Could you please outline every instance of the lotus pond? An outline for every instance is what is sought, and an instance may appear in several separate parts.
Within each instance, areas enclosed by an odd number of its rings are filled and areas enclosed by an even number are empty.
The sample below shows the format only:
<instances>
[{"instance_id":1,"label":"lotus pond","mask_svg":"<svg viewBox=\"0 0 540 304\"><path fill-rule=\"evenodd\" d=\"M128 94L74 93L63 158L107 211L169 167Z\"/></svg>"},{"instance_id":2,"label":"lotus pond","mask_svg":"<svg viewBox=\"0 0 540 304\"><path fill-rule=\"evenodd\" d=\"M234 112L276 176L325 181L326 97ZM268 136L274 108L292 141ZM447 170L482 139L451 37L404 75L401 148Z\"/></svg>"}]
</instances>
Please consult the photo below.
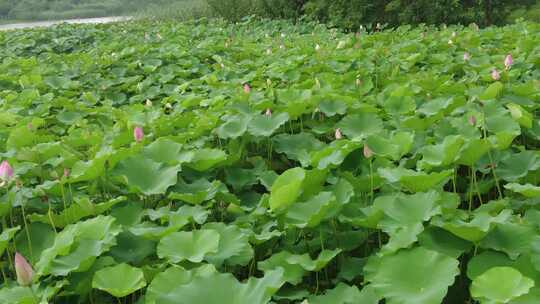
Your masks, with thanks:
<instances>
[{"instance_id":1,"label":"lotus pond","mask_svg":"<svg viewBox=\"0 0 540 304\"><path fill-rule=\"evenodd\" d=\"M188 23L131 22L105 25L68 25L0 33L0 241L0 303L262 304L269 303L339 304L540 303L540 124L536 116L540 107L540 24L522 23L499 28L451 27L402 27L391 30L346 34L315 24L249 20L236 24L205 20Z\"/></svg>"}]
</instances>

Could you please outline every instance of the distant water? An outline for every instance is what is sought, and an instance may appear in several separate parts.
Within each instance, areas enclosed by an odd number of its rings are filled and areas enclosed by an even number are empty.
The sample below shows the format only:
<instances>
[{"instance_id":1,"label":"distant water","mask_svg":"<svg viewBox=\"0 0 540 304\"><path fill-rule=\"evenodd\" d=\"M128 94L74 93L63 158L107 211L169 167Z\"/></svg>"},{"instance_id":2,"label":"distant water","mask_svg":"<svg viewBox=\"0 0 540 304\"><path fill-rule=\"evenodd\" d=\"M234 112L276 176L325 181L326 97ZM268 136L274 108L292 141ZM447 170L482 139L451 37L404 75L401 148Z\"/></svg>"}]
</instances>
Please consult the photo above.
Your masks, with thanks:
<instances>
[{"instance_id":1,"label":"distant water","mask_svg":"<svg viewBox=\"0 0 540 304\"><path fill-rule=\"evenodd\" d=\"M99 18L92 18L72 19L49 21L44 21L32 22L20 23L8 24L0 25L0 30L6 30L19 29L39 27L46 27L54 25L63 23L76 24L97 24L124 21L131 19L131 17L103 17Z\"/></svg>"}]
</instances>

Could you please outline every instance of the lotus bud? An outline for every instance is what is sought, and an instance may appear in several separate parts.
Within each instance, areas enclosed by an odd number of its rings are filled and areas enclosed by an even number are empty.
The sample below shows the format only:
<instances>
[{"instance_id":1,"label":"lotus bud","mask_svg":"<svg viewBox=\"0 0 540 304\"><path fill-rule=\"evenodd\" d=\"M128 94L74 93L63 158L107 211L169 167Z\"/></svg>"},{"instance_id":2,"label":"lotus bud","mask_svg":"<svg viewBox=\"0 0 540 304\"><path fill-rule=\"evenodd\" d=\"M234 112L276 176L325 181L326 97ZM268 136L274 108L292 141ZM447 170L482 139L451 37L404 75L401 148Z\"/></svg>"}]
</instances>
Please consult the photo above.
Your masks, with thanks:
<instances>
[{"instance_id":1,"label":"lotus bud","mask_svg":"<svg viewBox=\"0 0 540 304\"><path fill-rule=\"evenodd\" d=\"M226 41L224 47L227 48L229 48L229 43L227 42Z\"/></svg>"},{"instance_id":2,"label":"lotus bud","mask_svg":"<svg viewBox=\"0 0 540 304\"><path fill-rule=\"evenodd\" d=\"M337 128L335 131L335 139L337 140L342 139L343 136L342 135L340 128Z\"/></svg>"},{"instance_id":3,"label":"lotus bud","mask_svg":"<svg viewBox=\"0 0 540 304\"><path fill-rule=\"evenodd\" d=\"M172 109L172 105L170 103L166 103L165 106L166 109Z\"/></svg>"},{"instance_id":4,"label":"lotus bud","mask_svg":"<svg viewBox=\"0 0 540 304\"><path fill-rule=\"evenodd\" d=\"M358 78L356 80L356 86L361 86L362 84L362 80Z\"/></svg>"},{"instance_id":5,"label":"lotus bud","mask_svg":"<svg viewBox=\"0 0 540 304\"><path fill-rule=\"evenodd\" d=\"M458 35L457 34L454 30L452 33L452 37L454 38Z\"/></svg>"},{"instance_id":6,"label":"lotus bud","mask_svg":"<svg viewBox=\"0 0 540 304\"><path fill-rule=\"evenodd\" d=\"M284 38L287 36L283 33L282 32L280 36L282 37L280 38Z\"/></svg>"},{"instance_id":7,"label":"lotus bud","mask_svg":"<svg viewBox=\"0 0 540 304\"><path fill-rule=\"evenodd\" d=\"M222 69L226 67L225 66L223 63L220 63L220 66Z\"/></svg>"},{"instance_id":8,"label":"lotus bud","mask_svg":"<svg viewBox=\"0 0 540 304\"><path fill-rule=\"evenodd\" d=\"M285 47L282 43L279 47L281 49L285 49Z\"/></svg>"},{"instance_id":9,"label":"lotus bud","mask_svg":"<svg viewBox=\"0 0 540 304\"><path fill-rule=\"evenodd\" d=\"M452 45L453 43L452 39L449 39L448 42L449 45Z\"/></svg>"},{"instance_id":10,"label":"lotus bud","mask_svg":"<svg viewBox=\"0 0 540 304\"><path fill-rule=\"evenodd\" d=\"M9 161L4 160L0 165L0 180L4 181L8 181L9 180L13 177L14 173L13 169L8 162Z\"/></svg>"},{"instance_id":11,"label":"lotus bud","mask_svg":"<svg viewBox=\"0 0 540 304\"><path fill-rule=\"evenodd\" d=\"M498 81L500 78L500 73L496 70L498 69L493 69L491 73L491 76L493 80Z\"/></svg>"},{"instance_id":12,"label":"lotus bud","mask_svg":"<svg viewBox=\"0 0 540 304\"><path fill-rule=\"evenodd\" d=\"M468 118L468 122L471 126L475 126L476 124L476 118L475 116L471 116Z\"/></svg>"},{"instance_id":13,"label":"lotus bud","mask_svg":"<svg viewBox=\"0 0 540 304\"><path fill-rule=\"evenodd\" d=\"M319 44L316 44L315 49L317 51L321 50L319 49L321 48Z\"/></svg>"},{"instance_id":14,"label":"lotus bud","mask_svg":"<svg viewBox=\"0 0 540 304\"><path fill-rule=\"evenodd\" d=\"M65 168L64 167L63 177L65 178L69 177L70 172L69 169Z\"/></svg>"},{"instance_id":15,"label":"lotus bud","mask_svg":"<svg viewBox=\"0 0 540 304\"><path fill-rule=\"evenodd\" d=\"M365 144L363 149L363 153L364 157L368 159L372 157L374 154L374 153L369 147L367 144Z\"/></svg>"},{"instance_id":16,"label":"lotus bud","mask_svg":"<svg viewBox=\"0 0 540 304\"><path fill-rule=\"evenodd\" d=\"M266 108L265 115L267 116L271 116L272 114L272 112L270 108L268 108L267 110Z\"/></svg>"},{"instance_id":17,"label":"lotus bud","mask_svg":"<svg viewBox=\"0 0 540 304\"><path fill-rule=\"evenodd\" d=\"M152 107L153 104L152 101L151 102L148 98L145 103L146 106L148 107Z\"/></svg>"},{"instance_id":18,"label":"lotus bud","mask_svg":"<svg viewBox=\"0 0 540 304\"><path fill-rule=\"evenodd\" d=\"M508 54L505 58L504 63L506 70L510 69L510 67L511 67L513 63L513 59L511 54Z\"/></svg>"},{"instance_id":19,"label":"lotus bud","mask_svg":"<svg viewBox=\"0 0 540 304\"><path fill-rule=\"evenodd\" d=\"M382 26L379 22L378 24L377 22L376 27L377 30L381 30L382 28Z\"/></svg>"},{"instance_id":20,"label":"lotus bud","mask_svg":"<svg viewBox=\"0 0 540 304\"><path fill-rule=\"evenodd\" d=\"M245 83L243 86L243 89L244 93L249 94L251 92L251 88L249 84Z\"/></svg>"},{"instance_id":21,"label":"lotus bud","mask_svg":"<svg viewBox=\"0 0 540 304\"><path fill-rule=\"evenodd\" d=\"M269 47L266 51L267 56L268 55L271 55L272 53L272 51Z\"/></svg>"},{"instance_id":22,"label":"lotus bud","mask_svg":"<svg viewBox=\"0 0 540 304\"><path fill-rule=\"evenodd\" d=\"M31 266L23 256L17 252L15 255L15 267L17 279L18 284L22 286L28 286L32 284L32 282L34 274L33 270Z\"/></svg>"},{"instance_id":23,"label":"lotus bud","mask_svg":"<svg viewBox=\"0 0 540 304\"><path fill-rule=\"evenodd\" d=\"M343 41L339 41L337 47L337 49L342 49L346 46L346 42L342 40Z\"/></svg>"},{"instance_id":24,"label":"lotus bud","mask_svg":"<svg viewBox=\"0 0 540 304\"><path fill-rule=\"evenodd\" d=\"M463 55L463 60L465 61L469 61L470 59L470 54L467 52L466 51Z\"/></svg>"},{"instance_id":25,"label":"lotus bud","mask_svg":"<svg viewBox=\"0 0 540 304\"><path fill-rule=\"evenodd\" d=\"M140 142L142 141L144 137L144 133L142 127L138 126L137 125L134 129L134 138L136 142Z\"/></svg>"},{"instance_id":26,"label":"lotus bud","mask_svg":"<svg viewBox=\"0 0 540 304\"><path fill-rule=\"evenodd\" d=\"M272 80L269 78L267 78L266 81L268 87L270 87L272 84Z\"/></svg>"}]
</instances>

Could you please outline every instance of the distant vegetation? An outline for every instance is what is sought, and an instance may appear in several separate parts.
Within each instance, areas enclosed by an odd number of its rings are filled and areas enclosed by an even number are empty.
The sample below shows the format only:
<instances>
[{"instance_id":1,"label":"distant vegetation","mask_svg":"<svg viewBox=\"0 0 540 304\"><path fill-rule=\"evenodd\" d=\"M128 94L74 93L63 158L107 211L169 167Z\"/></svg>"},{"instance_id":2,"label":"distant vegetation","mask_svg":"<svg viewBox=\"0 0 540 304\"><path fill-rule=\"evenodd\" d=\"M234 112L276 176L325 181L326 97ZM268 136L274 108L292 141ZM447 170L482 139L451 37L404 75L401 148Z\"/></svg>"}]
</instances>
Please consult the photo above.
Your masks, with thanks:
<instances>
[{"instance_id":1,"label":"distant vegetation","mask_svg":"<svg viewBox=\"0 0 540 304\"><path fill-rule=\"evenodd\" d=\"M331 26L357 32L361 25L369 27L378 24L393 26L403 24L441 24L468 24L474 22L481 26L511 23L518 18L540 22L540 0L463 0L459 1L433 0L319 0L155 0L151 1L143 0L0 0L0 20L41 20L96 17L118 15L132 15L157 19L172 19L177 20L194 19L202 17L222 17L227 20L238 21L249 14L276 19L304 19L321 21Z\"/></svg>"}]
</instances>

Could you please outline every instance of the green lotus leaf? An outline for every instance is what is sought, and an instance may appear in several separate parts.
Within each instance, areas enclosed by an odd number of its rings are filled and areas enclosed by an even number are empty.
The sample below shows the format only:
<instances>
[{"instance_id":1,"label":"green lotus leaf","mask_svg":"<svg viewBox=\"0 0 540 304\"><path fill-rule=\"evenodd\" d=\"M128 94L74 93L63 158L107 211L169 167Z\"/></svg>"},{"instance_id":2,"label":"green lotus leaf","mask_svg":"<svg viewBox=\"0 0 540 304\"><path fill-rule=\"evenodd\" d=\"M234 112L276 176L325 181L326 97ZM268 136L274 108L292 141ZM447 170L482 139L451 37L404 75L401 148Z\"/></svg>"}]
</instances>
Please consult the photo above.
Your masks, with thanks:
<instances>
[{"instance_id":1,"label":"green lotus leaf","mask_svg":"<svg viewBox=\"0 0 540 304\"><path fill-rule=\"evenodd\" d=\"M374 289L375 293L385 298L387 303L392 304L424 304L435 304L441 303L447 292L449 286L453 284L456 276L459 274L459 262L455 259L443 254L420 247L407 250L402 250L393 255L386 255L381 257L371 256L365 268L366 280L370 282L370 286Z\"/></svg>"},{"instance_id":2,"label":"green lotus leaf","mask_svg":"<svg viewBox=\"0 0 540 304\"><path fill-rule=\"evenodd\" d=\"M494 99L500 95L503 90L504 86L501 82L498 81L493 83L487 88L485 90L479 97L481 100L485 100Z\"/></svg>"},{"instance_id":3,"label":"green lotus leaf","mask_svg":"<svg viewBox=\"0 0 540 304\"><path fill-rule=\"evenodd\" d=\"M269 116L267 115L260 115L253 118L249 123L248 129L249 133L255 136L266 137L270 136L289 120L289 115L286 113L280 113L278 114L274 114Z\"/></svg>"},{"instance_id":4,"label":"green lotus leaf","mask_svg":"<svg viewBox=\"0 0 540 304\"><path fill-rule=\"evenodd\" d=\"M502 160L499 166L497 166L496 172L498 177L510 182L513 182L527 175L528 172L536 170L540 168L540 160L536 152L530 151L525 151L515 154L509 155Z\"/></svg>"},{"instance_id":5,"label":"green lotus leaf","mask_svg":"<svg viewBox=\"0 0 540 304\"><path fill-rule=\"evenodd\" d=\"M359 143L346 140L338 140L340 141L335 141L328 145L324 148L311 154L311 162L312 166L320 170L338 166L342 164L346 157L352 152L362 146Z\"/></svg>"},{"instance_id":6,"label":"green lotus leaf","mask_svg":"<svg viewBox=\"0 0 540 304\"><path fill-rule=\"evenodd\" d=\"M318 226L333 208L337 208L337 203L336 198L332 192L322 192L305 202L298 202L290 206L285 213L285 223L299 228L314 227Z\"/></svg>"},{"instance_id":7,"label":"green lotus leaf","mask_svg":"<svg viewBox=\"0 0 540 304\"><path fill-rule=\"evenodd\" d=\"M347 109L347 104L341 101L337 100L326 100L319 103L319 108L322 113L329 117L335 116L337 114L342 115L346 113Z\"/></svg>"},{"instance_id":8,"label":"green lotus leaf","mask_svg":"<svg viewBox=\"0 0 540 304\"><path fill-rule=\"evenodd\" d=\"M117 242L116 246L112 247L109 252L112 257L118 262L139 264L146 258L154 253L156 249L156 243L150 240L145 239L139 236L134 235L128 231L124 231L117 236Z\"/></svg>"},{"instance_id":9,"label":"green lotus leaf","mask_svg":"<svg viewBox=\"0 0 540 304\"><path fill-rule=\"evenodd\" d=\"M105 291L110 294L116 297L123 297L131 294L145 287L146 283L142 270L131 266L127 264L119 264L112 267L103 268L95 273L93 278L92 285L93 288Z\"/></svg>"},{"instance_id":10,"label":"green lotus leaf","mask_svg":"<svg viewBox=\"0 0 540 304\"><path fill-rule=\"evenodd\" d=\"M422 160L418 162L418 168L430 168L435 167L448 166L454 163L458 157L461 149L465 141L462 137L458 135L445 137L442 143L435 145L425 146L421 151L423 156Z\"/></svg>"},{"instance_id":11,"label":"green lotus leaf","mask_svg":"<svg viewBox=\"0 0 540 304\"><path fill-rule=\"evenodd\" d=\"M274 137L273 139L275 146L275 150L279 153L285 153L289 159L295 160L300 162L303 168L309 166L311 159L310 153L320 150L324 145L322 142L317 139L310 133L300 133L291 135L287 134L281 134Z\"/></svg>"},{"instance_id":12,"label":"green lotus leaf","mask_svg":"<svg viewBox=\"0 0 540 304\"><path fill-rule=\"evenodd\" d=\"M161 258L165 258L173 263L177 263L186 260L196 263L201 262L208 254L217 254L219 249L220 235L217 231L204 229L200 230L185 232L174 232L162 238L157 247L157 255Z\"/></svg>"},{"instance_id":13,"label":"green lotus leaf","mask_svg":"<svg viewBox=\"0 0 540 304\"><path fill-rule=\"evenodd\" d=\"M112 155L113 151L111 147L105 147L96 153L95 157L87 161L79 161L74 164L69 177L68 182L73 183L86 181L90 181L94 180L100 176L102 176L105 170L105 165L106 163Z\"/></svg>"},{"instance_id":14,"label":"green lotus leaf","mask_svg":"<svg viewBox=\"0 0 540 304\"><path fill-rule=\"evenodd\" d=\"M400 115L409 113L413 112L416 108L416 102L412 96L390 96L384 101L383 106L385 110L389 113L393 115Z\"/></svg>"},{"instance_id":15,"label":"green lotus leaf","mask_svg":"<svg viewBox=\"0 0 540 304\"><path fill-rule=\"evenodd\" d=\"M171 295L179 286L187 284L192 281L196 277L201 276L205 277L214 275L217 272L213 265L205 264L197 268L190 270L185 270L183 267L173 266L162 272L157 275L148 287L145 300L147 304L166 303L163 301L169 301L169 303L175 303Z\"/></svg>"},{"instance_id":16,"label":"green lotus leaf","mask_svg":"<svg viewBox=\"0 0 540 304\"><path fill-rule=\"evenodd\" d=\"M293 168L284 172L275 180L273 185L272 185L269 203L271 210L275 212L282 212L294 203L295 203L302 193L302 185L306 176L306 172L301 168Z\"/></svg>"},{"instance_id":17,"label":"green lotus leaf","mask_svg":"<svg viewBox=\"0 0 540 304\"><path fill-rule=\"evenodd\" d=\"M274 271L281 268L283 269L283 279L288 282L295 285L301 282L303 276L309 271L318 271L322 269L341 252L341 249L337 249L333 250L324 250L320 252L318 258L313 261L309 255L309 254L298 255L285 251L274 254L269 258L258 263L258 269L265 272L265 273Z\"/></svg>"},{"instance_id":18,"label":"green lotus leaf","mask_svg":"<svg viewBox=\"0 0 540 304\"><path fill-rule=\"evenodd\" d=\"M239 265L243 266L247 265L254 255L254 251L249 242L249 236L237 227L234 225L226 225L223 223L210 223L203 226L203 229L216 231L219 235L219 245L216 253L210 253L206 255L205 260L217 266L221 266L224 262L228 265Z\"/></svg>"},{"instance_id":19,"label":"green lotus leaf","mask_svg":"<svg viewBox=\"0 0 540 304\"><path fill-rule=\"evenodd\" d=\"M68 277L69 285L65 287L66 292L74 292L84 297L88 295L92 292L92 282L94 275L98 270L116 265L117 263L111 256L107 256L97 258L91 268L84 272L77 272L71 273Z\"/></svg>"},{"instance_id":20,"label":"green lotus leaf","mask_svg":"<svg viewBox=\"0 0 540 304\"><path fill-rule=\"evenodd\" d=\"M418 235L418 241L421 246L427 249L441 253L457 259L459 257L464 253L468 251L472 248L473 244L462 239L438 227L431 226L426 228L422 233Z\"/></svg>"},{"instance_id":21,"label":"green lotus leaf","mask_svg":"<svg viewBox=\"0 0 540 304\"><path fill-rule=\"evenodd\" d=\"M525 276L533 279L536 283L540 283L540 273L537 271L530 255L526 254L520 256L515 260L511 260L505 253L487 250L471 258L467 265L467 275L469 279L473 280L490 269L496 267L511 267L516 269Z\"/></svg>"},{"instance_id":22,"label":"green lotus leaf","mask_svg":"<svg viewBox=\"0 0 540 304\"><path fill-rule=\"evenodd\" d=\"M510 223L506 222L507 223L501 223L495 224L495 227L484 237L480 243L480 247L492 249L504 252L512 259L516 259L521 254L528 252L531 244L537 237L536 229L530 226L519 224Z\"/></svg>"},{"instance_id":23,"label":"green lotus leaf","mask_svg":"<svg viewBox=\"0 0 540 304\"><path fill-rule=\"evenodd\" d=\"M513 119L515 120L522 126L529 129L533 127L533 119L534 119L533 115L524 109L519 105L514 103L510 103L506 105Z\"/></svg>"},{"instance_id":24,"label":"green lotus leaf","mask_svg":"<svg viewBox=\"0 0 540 304\"><path fill-rule=\"evenodd\" d=\"M31 288L29 287L13 286L15 287L5 287L0 290L0 297L3 303L8 304L38 304L39 302Z\"/></svg>"},{"instance_id":25,"label":"green lotus leaf","mask_svg":"<svg viewBox=\"0 0 540 304\"><path fill-rule=\"evenodd\" d=\"M349 286L340 282L335 288L327 291L324 295L318 296L313 296L309 298L309 304L347 304L351 303L374 304L378 304L380 300L380 297L376 295L372 288L370 286L364 287L361 291L355 286Z\"/></svg>"},{"instance_id":26,"label":"green lotus leaf","mask_svg":"<svg viewBox=\"0 0 540 304\"><path fill-rule=\"evenodd\" d=\"M30 219L35 222L41 222L47 224L53 223L55 227L62 228L70 224L73 224L86 217L102 214L109 210L116 205L127 200L126 197L121 196L100 204L93 204L88 198L84 198L77 200L59 214L54 213L42 214L31 214Z\"/></svg>"},{"instance_id":27,"label":"green lotus leaf","mask_svg":"<svg viewBox=\"0 0 540 304\"><path fill-rule=\"evenodd\" d=\"M0 255L2 255L7 247L7 246L10 241L20 229L20 226L16 226L16 227L3 230L1 234L0 235Z\"/></svg>"},{"instance_id":28,"label":"green lotus leaf","mask_svg":"<svg viewBox=\"0 0 540 304\"><path fill-rule=\"evenodd\" d=\"M183 183L183 182L171 189L171 192L168 197L171 199L184 201L185 202L196 205L200 204L205 201L210 200L214 198L222 182L216 180L210 183L207 179L199 179L190 184Z\"/></svg>"},{"instance_id":29,"label":"green lotus leaf","mask_svg":"<svg viewBox=\"0 0 540 304\"><path fill-rule=\"evenodd\" d=\"M56 236L53 245L43 251L36 265L36 272L40 275L52 274L58 276L64 276L73 271L85 271L91 267L96 258L116 244L116 237L122 230L114 223L115 219L110 216L98 216L91 219L67 226L60 232Z\"/></svg>"},{"instance_id":30,"label":"green lotus leaf","mask_svg":"<svg viewBox=\"0 0 540 304\"><path fill-rule=\"evenodd\" d=\"M420 172L399 167L400 168L381 168L377 170L379 174L390 183L398 183L406 190L412 192L423 192L431 189L440 187L447 183L453 173L453 170L447 170L439 172L428 173Z\"/></svg>"},{"instance_id":31,"label":"green lotus leaf","mask_svg":"<svg viewBox=\"0 0 540 304\"><path fill-rule=\"evenodd\" d=\"M237 138L243 135L246 131L250 122L251 118L250 116L242 115L234 115L236 116L231 116L218 128L216 130L219 137L225 139L231 138L232 139Z\"/></svg>"},{"instance_id":32,"label":"green lotus leaf","mask_svg":"<svg viewBox=\"0 0 540 304\"><path fill-rule=\"evenodd\" d=\"M35 265L39 259L43 251L51 247L54 243L56 234L51 225L38 222L29 223L28 224L24 231L19 231L14 240L14 244L18 252L27 258L27 259L31 264Z\"/></svg>"},{"instance_id":33,"label":"green lotus leaf","mask_svg":"<svg viewBox=\"0 0 540 304\"><path fill-rule=\"evenodd\" d=\"M123 178L126 185L133 189L146 195L161 194L166 193L169 187L177 183L177 175L180 170L180 166L167 166L147 158L135 157L131 157L122 161L121 161L115 169L115 173Z\"/></svg>"},{"instance_id":34,"label":"green lotus leaf","mask_svg":"<svg viewBox=\"0 0 540 304\"><path fill-rule=\"evenodd\" d=\"M337 127L340 128L343 134L352 140L356 141L360 141L367 138L368 136L379 133L383 128L383 124L382 122L375 113L362 113L358 114L353 114L349 115L344 118L338 123Z\"/></svg>"},{"instance_id":35,"label":"green lotus leaf","mask_svg":"<svg viewBox=\"0 0 540 304\"><path fill-rule=\"evenodd\" d=\"M147 222L143 222L139 224L133 226L129 228L129 232L137 236L141 236L149 240L153 240L157 241L170 234L179 231L182 227L186 226L189 222L186 218L180 222L171 223L167 226L161 226L153 223Z\"/></svg>"},{"instance_id":36,"label":"green lotus leaf","mask_svg":"<svg viewBox=\"0 0 540 304\"><path fill-rule=\"evenodd\" d=\"M494 267L474 279L470 289L471 295L482 303L507 303L512 300L528 293L531 288L535 285L534 281L529 278L524 276L517 270L511 267Z\"/></svg>"},{"instance_id":37,"label":"green lotus leaf","mask_svg":"<svg viewBox=\"0 0 540 304\"><path fill-rule=\"evenodd\" d=\"M519 193L525 196L531 198L540 197L540 187L532 185L533 184L523 184L525 185L514 183L509 183L504 186L505 188L517 193Z\"/></svg>"},{"instance_id":38,"label":"green lotus leaf","mask_svg":"<svg viewBox=\"0 0 540 304\"><path fill-rule=\"evenodd\" d=\"M466 142L461 151L456 163L472 167L491 149L491 143L486 139L473 139Z\"/></svg>"},{"instance_id":39,"label":"green lotus leaf","mask_svg":"<svg viewBox=\"0 0 540 304\"><path fill-rule=\"evenodd\" d=\"M16 128L12 129L6 142L6 149L19 149L23 147L31 146L36 143L37 139L37 135L27 128L27 126L23 126Z\"/></svg>"},{"instance_id":40,"label":"green lotus leaf","mask_svg":"<svg viewBox=\"0 0 540 304\"><path fill-rule=\"evenodd\" d=\"M159 163L173 164L177 162L178 158L182 145L169 139L165 138L160 138L155 141L147 146L143 150L143 155L152 160Z\"/></svg>"},{"instance_id":41,"label":"green lotus leaf","mask_svg":"<svg viewBox=\"0 0 540 304\"><path fill-rule=\"evenodd\" d=\"M370 149L375 153L375 155L389 158L393 160L398 160L410 151L414 140L414 134L406 132L395 132L390 138L386 138L382 136L369 136L367 139L367 144Z\"/></svg>"},{"instance_id":42,"label":"green lotus leaf","mask_svg":"<svg viewBox=\"0 0 540 304\"><path fill-rule=\"evenodd\" d=\"M168 290L159 293L153 292L152 300L160 304L191 304L195 303L216 304L265 304L269 302L271 298L283 284L282 275L282 269L269 272L262 278L259 279L251 277L246 283L241 283L236 280L232 274L227 274L215 273L200 275L192 275L191 279L183 275L177 276L181 282L175 282L174 287L168 283L164 283ZM210 293L208 289L210 285L212 289ZM161 278L159 282L165 282Z\"/></svg>"},{"instance_id":43,"label":"green lotus leaf","mask_svg":"<svg viewBox=\"0 0 540 304\"><path fill-rule=\"evenodd\" d=\"M432 221L433 225L440 227L465 240L476 243L483 239L493 227L497 223L503 223L509 219L511 215L511 211L505 210L497 215L493 216L486 212L480 212L475 214L473 218L468 221L458 218L456 218L444 221L440 218Z\"/></svg>"},{"instance_id":44,"label":"green lotus leaf","mask_svg":"<svg viewBox=\"0 0 540 304\"><path fill-rule=\"evenodd\" d=\"M227 158L227 154L223 151L218 149L200 149L196 151L189 151L193 153L190 158L186 160L188 166L198 171L203 172L215 167L220 164L224 162Z\"/></svg>"}]
</instances>

